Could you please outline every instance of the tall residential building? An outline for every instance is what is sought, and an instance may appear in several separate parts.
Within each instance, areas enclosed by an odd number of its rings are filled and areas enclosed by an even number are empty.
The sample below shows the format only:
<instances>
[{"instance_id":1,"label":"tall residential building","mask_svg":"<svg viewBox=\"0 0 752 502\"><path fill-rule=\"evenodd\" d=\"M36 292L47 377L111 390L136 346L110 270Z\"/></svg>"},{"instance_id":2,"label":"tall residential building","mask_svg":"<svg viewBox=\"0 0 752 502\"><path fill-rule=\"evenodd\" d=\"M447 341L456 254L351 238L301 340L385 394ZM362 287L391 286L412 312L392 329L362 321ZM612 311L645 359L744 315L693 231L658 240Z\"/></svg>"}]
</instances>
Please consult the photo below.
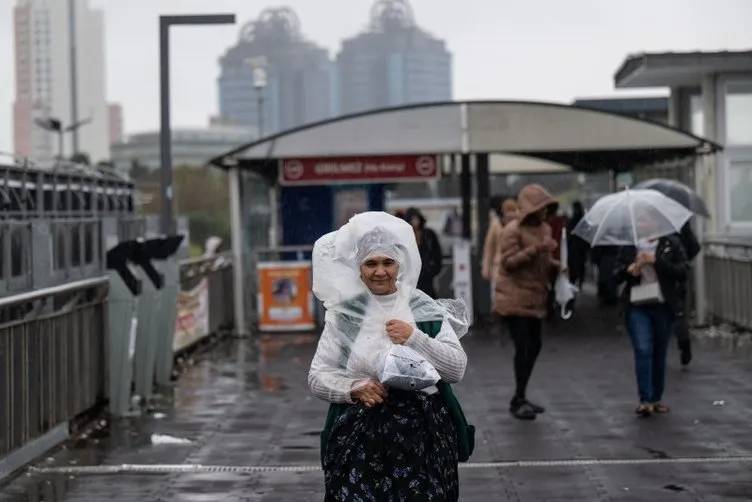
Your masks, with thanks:
<instances>
[{"instance_id":1,"label":"tall residential building","mask_svg":"<svg viewBox=\"0 0 752 502\"><path fill-rule=\"evenodd\" d=\"M56 134L40 128L34 121L52 118L60 120L65 128L73 122L71 87L71 19L74 20L75 42L77 119L92 121L78 129L78 151L87 153L93 162L109 158L109 117L105 94L105 70L103 12L89 8L88 0L18 0L14 12L16 99L14 105L14 146L16 155L43 161L58 156L58 139ZM69 157L73 152L72 133L65 133L64 154Z\"/></svg>"},{"instance_id":2,"label":"tall residential building","mask_svg":"<svg viewBox=\"0 0 752 502\"><path fill-rule=\"evenodd\" d=\"M366 31L352 38L346 39L337 58L340 94L341 112L346 113L411 103L451 100L452 95L451 56L443 41L434 37L422 30L416 25L413 12L407 0L378 0L372 8L370 24Z\"/></svg>"},{"instance_id":3,"label":"tall residential building","mask_svg":"<svg viewBox=\"0 0 752 502\"><path fill-rule=\"evenodd\" d=\"M109 121L109 137L110 145L122 142L123 141L124 121L122 107L119 103L111 103L108 105Z\"/></svg>"},{"instance_id":4,"label":"tall residential building","mask_svg":"<svg viewBox=\"0 0 752 502\"><path fill-rule=\"evenodd\" d=\"M289 8L265 9L256 21L248 22L241 30L237 44L227 50L220 60L221 74L218 80L220 117L223 123L252 127L264 134L268 134L332 116L336 112L333 80L335 76L334 68L326 50L304 39L296 14Z\"/></svg>"}]
</instances>

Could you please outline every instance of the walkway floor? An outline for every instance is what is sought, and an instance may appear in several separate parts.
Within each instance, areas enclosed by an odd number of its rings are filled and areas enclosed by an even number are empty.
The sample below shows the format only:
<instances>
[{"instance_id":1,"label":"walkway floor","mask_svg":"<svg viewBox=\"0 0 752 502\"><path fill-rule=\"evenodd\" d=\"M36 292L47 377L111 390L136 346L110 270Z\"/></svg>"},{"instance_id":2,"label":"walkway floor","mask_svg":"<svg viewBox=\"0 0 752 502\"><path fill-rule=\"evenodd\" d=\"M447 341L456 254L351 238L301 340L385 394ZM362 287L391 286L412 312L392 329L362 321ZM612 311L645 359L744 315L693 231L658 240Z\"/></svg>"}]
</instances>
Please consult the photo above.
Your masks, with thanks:
<instances>
[{"instance_id":1,"label":"walkway floor","mask_svg":"<svg viewBox=\"0 0 752 502\"><path fill-rule=\"evenodd\" d=\"M697 342L696 359L688 370L680 370L675 352L671 354L667 398L674 411L666 416L639 419L632 413L636 402L630 348L616 311L585 304L575 320L547 325L542 357L531 385L531 396L549 410L535 422L519 422L508 416L507 405L511 390L511 347L506 337L491 329L477 330L463 341L471 359L465 381L456 387L467 414L478 430L476 454L461 470L461 501L687 501L752 500L752 351L729 340L704 339ZM319 433L327 405L308 396L305 374L317 339L311 336L274 335L253 343L228 340L202 356L181 376L172 393L147 416L98 425L38 462L36 468L72 468L71 473L26 473L0 488L0 501L322 501L322 473L317 470ZM116 466L132 463L131 471L81 474L82 466ZM161 465L159 473L136 472L143 465ZM257 466L284 466L279 470L262 470ZM223 469L195 468L201 466L227 466Z\"/></svg>"}]
</instances>

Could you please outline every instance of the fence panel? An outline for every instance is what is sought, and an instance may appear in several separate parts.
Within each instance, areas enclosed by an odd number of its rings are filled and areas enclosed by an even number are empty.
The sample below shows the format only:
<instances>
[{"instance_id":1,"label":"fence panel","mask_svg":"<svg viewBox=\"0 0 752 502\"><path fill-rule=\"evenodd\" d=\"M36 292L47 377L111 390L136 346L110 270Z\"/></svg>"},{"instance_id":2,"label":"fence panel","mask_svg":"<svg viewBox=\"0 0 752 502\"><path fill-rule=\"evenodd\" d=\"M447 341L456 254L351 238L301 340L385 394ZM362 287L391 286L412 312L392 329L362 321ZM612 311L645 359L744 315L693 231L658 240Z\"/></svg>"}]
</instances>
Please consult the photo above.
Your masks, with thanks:
<instances>
[{"instance_id":1,"label":"fence panel","mask_svg":"<svg viewBox=\"0 0 752 502\"><path fill-rule=\"evenodd\" d=\"M706 290L708 311L715 319L733 324L746 329L752 329L752 243L725 241L708 241L706 245L705 261L707 286Z\"/></svg>"},{"instance_id":2,"label":"fence panel","mask_svg":"<svg viewBox=\"0 0 752 502\"><path fill-rule=\"evenodd\" d=\"M103 395L104 373L105 322L106 280L95 279L0 300L3 321L0 325L0 440L0 457L47 432L56 426L95 406Z\"/></svg>"}]
</instances>

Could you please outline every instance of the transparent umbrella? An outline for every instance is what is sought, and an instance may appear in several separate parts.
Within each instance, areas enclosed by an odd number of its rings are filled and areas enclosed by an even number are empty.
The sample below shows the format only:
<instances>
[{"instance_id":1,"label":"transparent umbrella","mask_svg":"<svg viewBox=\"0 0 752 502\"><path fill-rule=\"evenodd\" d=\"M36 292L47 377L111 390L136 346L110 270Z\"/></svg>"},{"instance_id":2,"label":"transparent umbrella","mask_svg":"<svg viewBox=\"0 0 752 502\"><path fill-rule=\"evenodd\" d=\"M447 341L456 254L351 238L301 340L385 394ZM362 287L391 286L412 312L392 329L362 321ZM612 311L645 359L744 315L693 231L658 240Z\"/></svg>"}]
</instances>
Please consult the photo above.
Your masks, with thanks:
<instances>
[{"instance_id":1,"label":"transparent umbrella","mask_svg":"<svg viewBox=\"0 0 752 502\"><path fill-rule=\"evenodd\" d=\"M600 198L582 219L573 232L594 246L611 246L634 245L642 241L654 239L679 232L682 227L692 216L692 212L679 203L655 190L643 189L639 190L627 190Z\"/></svg>"},{"instance_id":2,"label":"transparent umbrella","mask_svg":"<svg viewBox=\"0 0 752 502\"><path fill-rule=\"evenodd\" d=\"M652 189L660 192L672 199L678 202L696 214L708 218L711 216L704 200L693 190L688 186L676 180L662 179L651 179L635 185L635 189Z\"/></svg>"}]
</instances>

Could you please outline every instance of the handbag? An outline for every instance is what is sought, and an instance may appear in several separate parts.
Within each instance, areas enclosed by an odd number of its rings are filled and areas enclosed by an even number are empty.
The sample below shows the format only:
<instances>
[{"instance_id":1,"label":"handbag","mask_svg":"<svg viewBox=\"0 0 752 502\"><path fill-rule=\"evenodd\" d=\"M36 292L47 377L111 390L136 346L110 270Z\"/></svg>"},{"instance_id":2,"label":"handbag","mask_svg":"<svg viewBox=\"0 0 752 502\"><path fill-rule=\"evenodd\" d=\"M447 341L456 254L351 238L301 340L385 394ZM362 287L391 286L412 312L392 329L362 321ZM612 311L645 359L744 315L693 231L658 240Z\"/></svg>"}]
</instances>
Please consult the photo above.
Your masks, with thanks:
<instances>
[{"instance_id":1,"label":"handbag","mask_svg":"<svg viewBox=\"0 0 752 502\"><path fill-rule=\"evenodd\" d=\"M642 305L649 304L664 303L665 301L659 282L655 281L650 283L633 286L630 291L630 303L634 305Z\"/></svg>"}]
</instances>

